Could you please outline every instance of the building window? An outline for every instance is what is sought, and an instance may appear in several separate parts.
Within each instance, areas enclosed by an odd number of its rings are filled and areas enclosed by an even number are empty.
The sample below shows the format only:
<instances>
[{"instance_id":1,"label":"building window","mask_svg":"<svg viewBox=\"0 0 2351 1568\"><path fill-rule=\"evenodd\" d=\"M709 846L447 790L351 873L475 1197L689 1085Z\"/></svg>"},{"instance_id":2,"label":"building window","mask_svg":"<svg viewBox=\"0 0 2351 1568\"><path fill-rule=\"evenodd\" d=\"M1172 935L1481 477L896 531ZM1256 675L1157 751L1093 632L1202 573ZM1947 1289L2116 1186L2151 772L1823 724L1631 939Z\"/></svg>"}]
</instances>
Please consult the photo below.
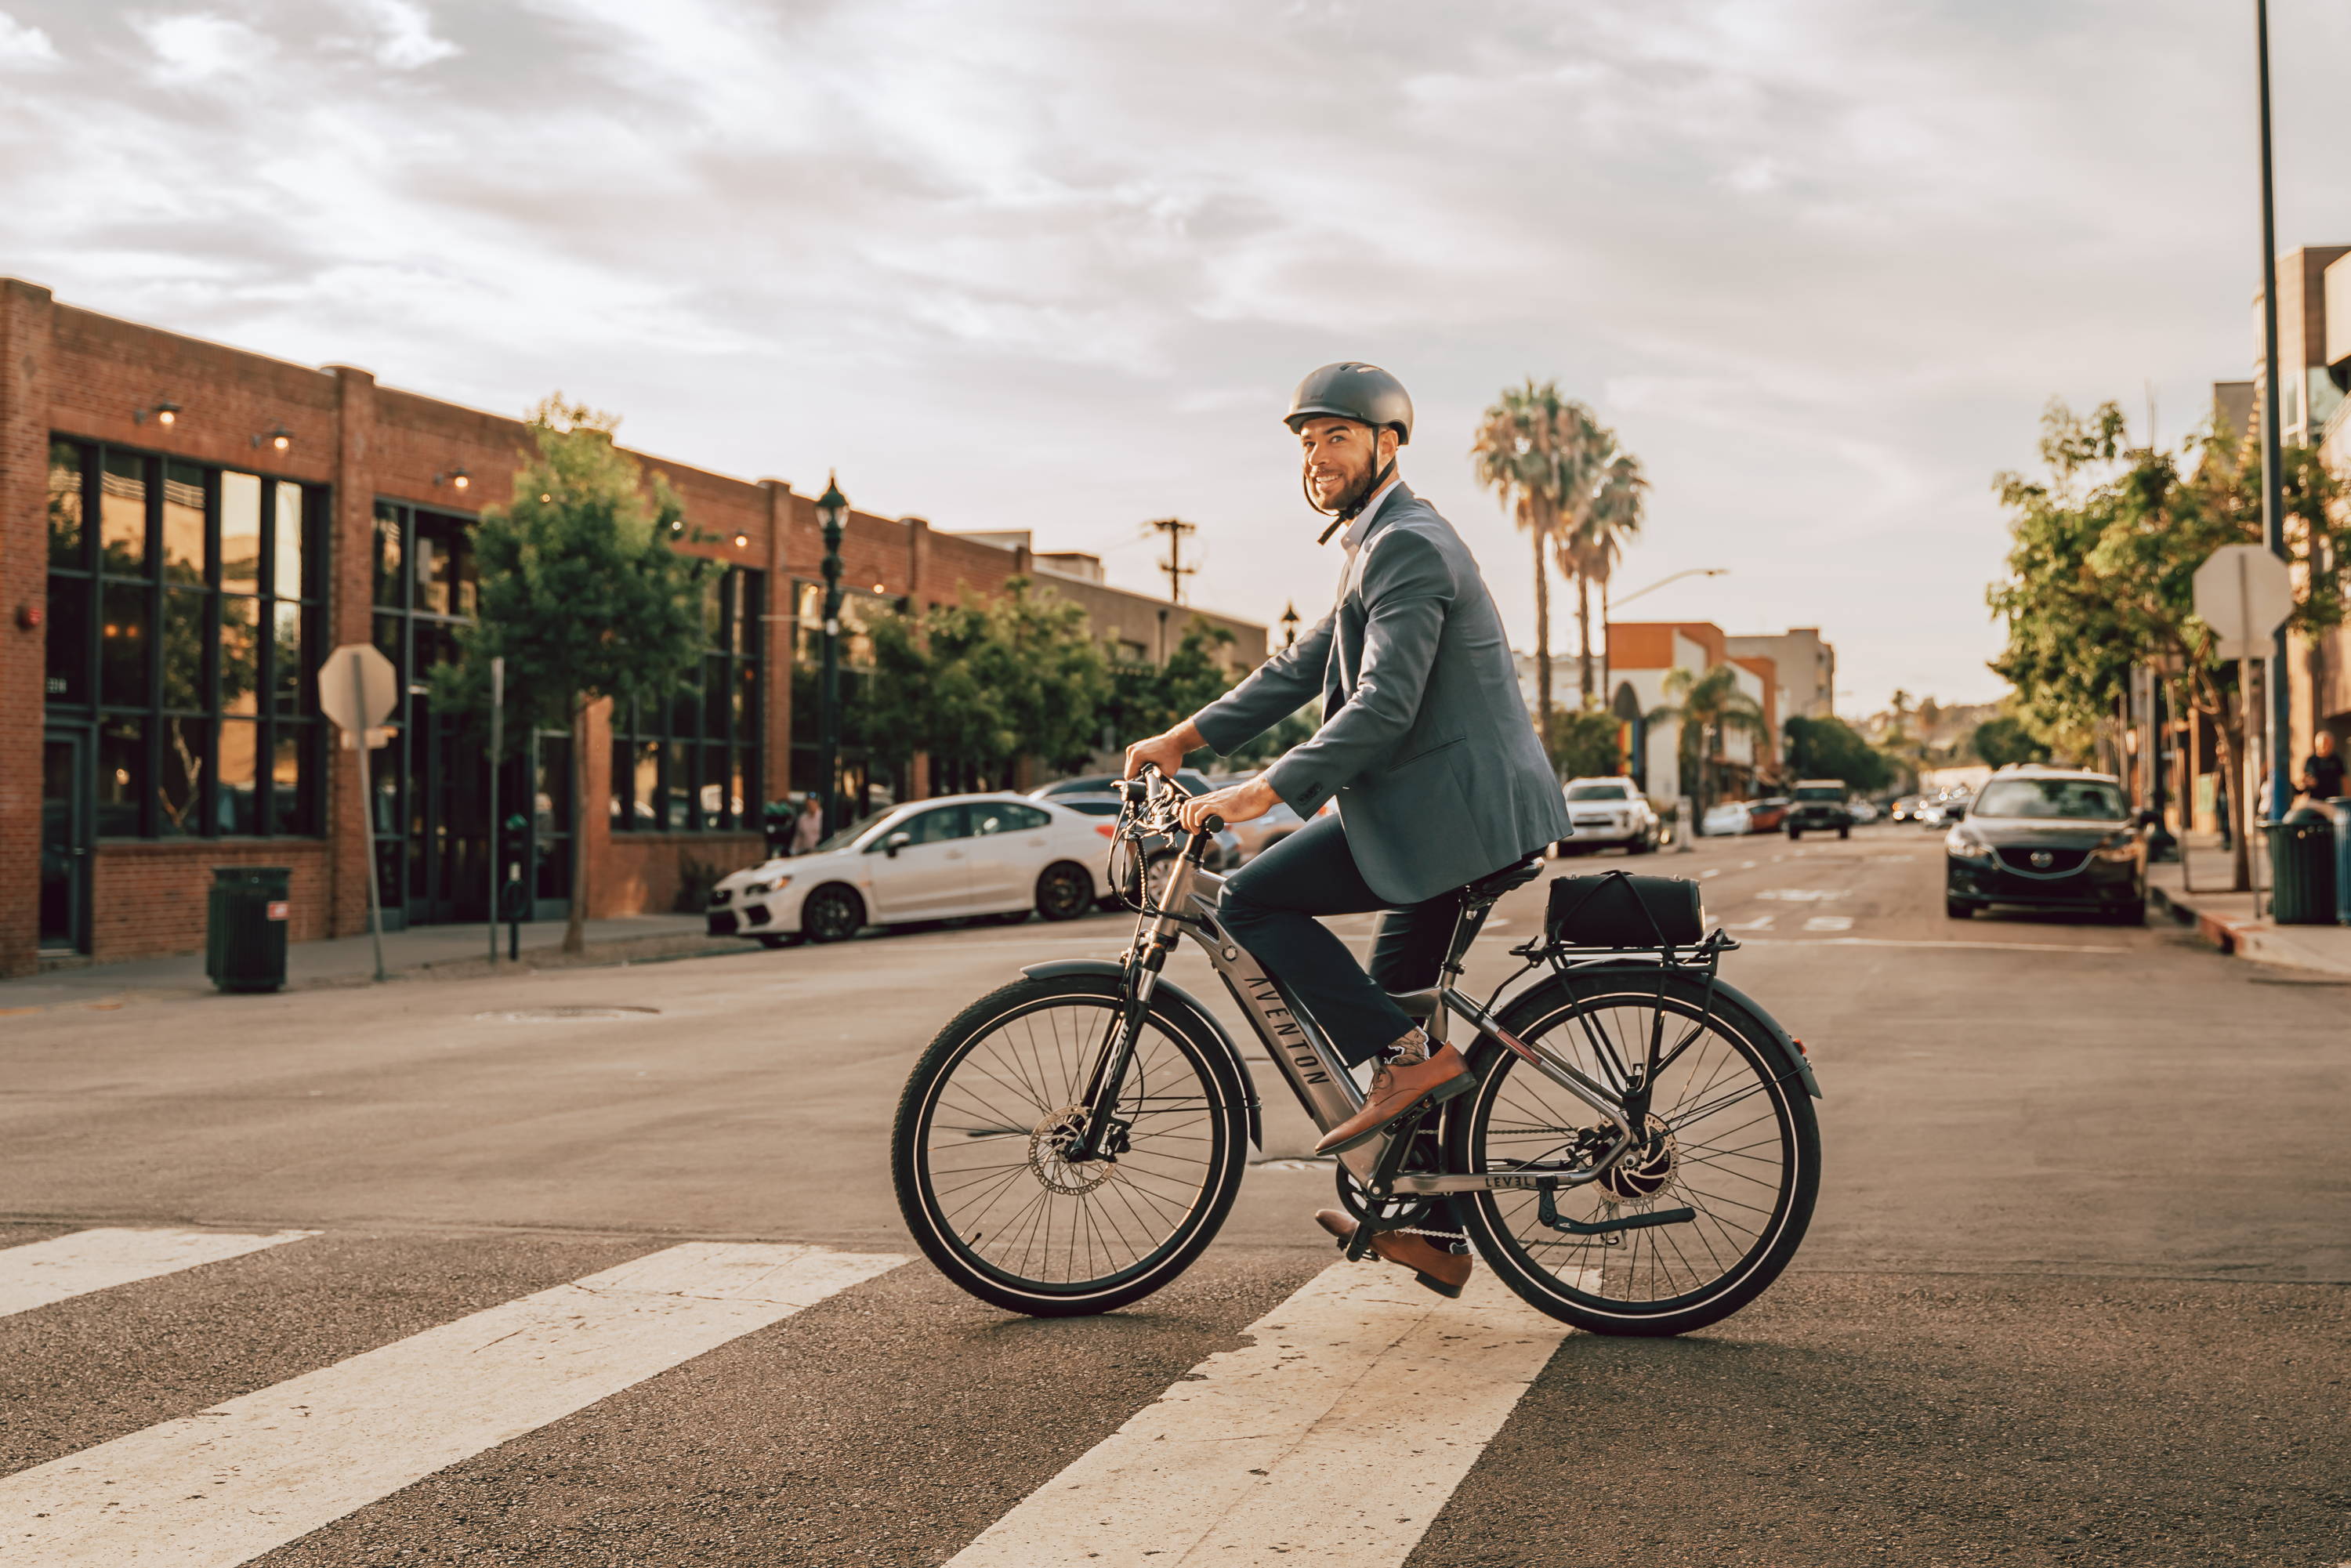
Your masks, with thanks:
<instances>
[{"instance_id":1,"label":"building window","mask_svg":"<svg viewBox=\"0 0 2351 1568\"><path fill-rule=\"evenodd\" d=\"M759 827L761 720L761 632L766 612L766 574L748 569L729 568L705 581L705 650L695 678L680 685L666 700L612 714L612 765L609 805L612 828L627 831L750 831Z\"/></svg>"},{"instance_id":2,"label":"building window","mask_svg":"<svg viewBox=\"0 0 2351 1568\"><path fill-rule=\"evenodd\" d=\"M96 828L101 835L158 837L319 833L321 742L310 674L322 612L322 549L328 492L301 483L93 444L53 439L47 478L49 569L46 696L51 722L89 724L96 732Z\"/></svg>"}]
</instances>

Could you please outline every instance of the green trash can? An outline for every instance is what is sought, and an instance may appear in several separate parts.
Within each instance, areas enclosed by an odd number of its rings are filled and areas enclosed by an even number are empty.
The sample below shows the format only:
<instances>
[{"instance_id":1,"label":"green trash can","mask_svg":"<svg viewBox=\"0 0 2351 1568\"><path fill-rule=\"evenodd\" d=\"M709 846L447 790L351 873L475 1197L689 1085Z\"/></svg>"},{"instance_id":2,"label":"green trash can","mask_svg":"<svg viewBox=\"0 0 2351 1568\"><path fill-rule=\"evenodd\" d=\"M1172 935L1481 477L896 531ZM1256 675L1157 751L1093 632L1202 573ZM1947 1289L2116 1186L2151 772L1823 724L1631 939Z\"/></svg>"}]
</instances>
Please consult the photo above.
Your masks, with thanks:
<instances>
[{"instance_id":1,"label":"green trash can","mask_svg":"<svg viewBox=\"0 0 2351 1568\"><path fill-rule=\"evenodd\" d=\"M265 866L214 867L214 882L209 892L206 972L223 992L274 992L283 988L287 972L290 868Z\"/></svg>"},{"instance_id":2,"label":"green trash can","mask_svg":"<svg viewBox=\"0 0 2351 1568\"><path fill-rule=\"evenodd\" d=\"M2324 813L2305 807L2290 813L2283 822L2264 824L2270 840L2273 883L2271 917L2276 924L2328 925L2335 924L2335 837L2332 821Z\"/></svg>"}]
</instances>

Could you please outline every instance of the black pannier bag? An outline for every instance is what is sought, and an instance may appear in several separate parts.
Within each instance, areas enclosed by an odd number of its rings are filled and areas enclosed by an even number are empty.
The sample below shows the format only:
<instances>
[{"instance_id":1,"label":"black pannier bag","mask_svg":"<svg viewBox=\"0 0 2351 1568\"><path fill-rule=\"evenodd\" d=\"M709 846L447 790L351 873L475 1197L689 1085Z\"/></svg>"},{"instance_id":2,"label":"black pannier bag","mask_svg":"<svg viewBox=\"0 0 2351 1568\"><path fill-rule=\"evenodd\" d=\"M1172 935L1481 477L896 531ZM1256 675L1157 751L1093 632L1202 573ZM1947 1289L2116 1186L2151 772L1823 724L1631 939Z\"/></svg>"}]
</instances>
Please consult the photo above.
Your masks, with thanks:
<instances>
[{"instance_id":1,"label":"black pannier bag","mask_svg":"<svg viewBox=\"0 0 2351 1568\"><path fill-rule=\"evenodd\" d=\"M1706 936L1699 883L1689 879L1615 872L1557 877L1551 883L1546 917L1546 935L1552 944L1578 947L1649 947L1696 945Z\"/></svg>"}]
</instances>

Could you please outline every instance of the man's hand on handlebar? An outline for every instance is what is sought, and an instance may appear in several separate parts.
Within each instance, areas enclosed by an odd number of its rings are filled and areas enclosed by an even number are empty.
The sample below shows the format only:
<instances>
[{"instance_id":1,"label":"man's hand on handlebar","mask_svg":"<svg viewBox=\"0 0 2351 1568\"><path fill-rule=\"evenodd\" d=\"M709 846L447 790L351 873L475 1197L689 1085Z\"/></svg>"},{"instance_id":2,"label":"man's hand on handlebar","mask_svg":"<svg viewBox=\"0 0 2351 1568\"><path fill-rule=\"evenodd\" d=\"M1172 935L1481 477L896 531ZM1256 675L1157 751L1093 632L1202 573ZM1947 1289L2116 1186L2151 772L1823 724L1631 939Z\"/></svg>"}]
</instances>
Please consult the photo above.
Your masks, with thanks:
<instances>
[{"instance_id":1,"label":"man's hand on handlebar","mask_svg":"<svg viewBox=\"0 0 2351 1568\"><path fill-rule=\"evenodd\" d=\"M1228 824L1260 818L1280 802L1278 795L1261 777L1184 801L1178 808L1178 818L1187 831L1197 831L1211 816Z\"/></svg>"},{"instance_id":2,"label":"man's hand on handlebar","mask_svg":"<svg viewBox=\"0 0 2351 1568\"><path fill-rule=\"evenodd\" d=\"M1205 742L1193 724L1189 720L1163 734L1131 745L1126 749L1124 777L1137 777L1145 765L1154 764L1172 781L1189 751L1203 748Z\"/></svg>"}]
</instances>

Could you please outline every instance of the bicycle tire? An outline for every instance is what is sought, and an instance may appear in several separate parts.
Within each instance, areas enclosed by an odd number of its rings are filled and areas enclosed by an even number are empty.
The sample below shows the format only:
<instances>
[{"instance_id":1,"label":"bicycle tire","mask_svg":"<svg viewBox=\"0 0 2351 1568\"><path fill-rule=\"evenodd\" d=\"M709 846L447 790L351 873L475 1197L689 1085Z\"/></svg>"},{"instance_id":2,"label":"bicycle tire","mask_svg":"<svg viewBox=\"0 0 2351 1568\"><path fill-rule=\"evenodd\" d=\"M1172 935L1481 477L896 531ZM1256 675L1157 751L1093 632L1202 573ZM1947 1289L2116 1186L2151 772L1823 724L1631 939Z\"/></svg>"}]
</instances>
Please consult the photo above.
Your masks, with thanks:
<instances>
[{"instance_id":1,"label":"bicycle tire","mask_svg":"<svg viewBox=\"0 0 2351 1568\"><path fill-rule=\"evenodd\" d=\"M1717 1079L1687 1112L1733 1116L1750 1095L1761 1097L1771 1120L1779 1164L1770 1207L1697 1186L1701 1166L1708 1181L1756 1179L1724 1157L1760 1162L1771 1157L1725 1147L1696 1157L1687 1153L1670 1108L1662 1113L1672 1133L1654 1164L1620 1163L1619 1190L1660 1184L1648 1193L1616 1197L1598 1184L1562 1189L1553 1201L1566 1217L1592 1223L1631 1210L1694 1207L1698 1220L1582 1238L1540 1226L1540 1195L1515 1191L1456 1195L1456 1209L1478 1251L1510 1288L1535 1308L1590 1333L1625 1336L1674 1336L1717 1322L1750 1302L1780 1275L1802 1242L1817 1197L1821 1152L1817 1119L1802 1078L1784 1065L1765 1025L1744 1008L1704 988L1703 979L1666 971L1661 998L1666 1011L1692 1023L1709 1015L1708 1032L1726 1048L1710 1061L1687 1054L1660 1078L1659 1104L1679 1092L1684 1062L1720 1074L1734 1055L1739 1064L1738 1098ZM1490 1037L1481 1037L1469 1052L1480 1086L1447 1105L1445 1133L1448 1170L1508 1170L1517 1160L1494 1149L1496 1116L1515 1082L1531 1086L1592 1124L1602 1121ZM1515 998L1499 1021L1529 1044L1562 1028L1612 1033L1605 1015L1656 1013L1661 1000L1658 971L1627 968L1567 981L1557 977ZM1634 1287L1645 1251L1653 1290L1660 1260L1671 1248L1695 1281L1690 1289L1641 1300ZM1725 1213L1733 1206L1764 1215L1727 1265L1719 1256L1746 1221ZM1529 1123L1518 1156L1564 1127ZM1701 1138L1721 1137L1745 1128L1715 1124L1698 1129ZM1711 1274L1690 1261L1684 1241L1707 1252ZM1620 1294L1609 1295L1612 1267L1625 1282ZM1669 1284L1676 1264L1664 1263Z\"/></svg>"},{"instance_id":2,"label":"bicycle tire","mask_svg":"<svg viewBox=\"0 0 2351 1568\"><path fill-rule=\"evenodd\" d=\"M1121 1007L1118 986L1105 977L1074 976L1016 981L977 1000L947 1024L920 1057L900 1098L893 1130L893 1180L902 1216L917 1244L944 1275L969 1294L1006 1310L1038 1316L1087 1315L1123 1307L1164 1287L1196 1261L1225 1221L1245 1169L1248 1143L1246 1098L1228 1046L1205 1033L1187 1011L1155 1003L1148 1008L1121 1110L1135 1107L1133 1147L1118 1160L1071 1166L1051 1157L1058 1116L1081 1093L1092 1051ZM944 1146L968 1148L1016 1135L1028 1138L1025 1159L943 1169L937 1153ZM1113 1260L1128 1231L1151 1243L1127 1263L1092 1275L1077 1270L1076 1246ZM1040 1230L1045 1263L1050 1263L1057 1223L1064 1224L1065 1277L1050 1277L1036 1258ZM1178 1137L1207 1144L1188 1175L1174 1149ZM976 1060L987 1042L1002 1037L1011 1049L990 1059L1021 1062L1018 1071ZM977 1090L956 1091L957 1069L971 1068ZM1081 1211L1067 1200L1087 1201L1104 1191L1102 1208ZM1031 1020L1050 1017L1050 1042L1042 1042ZM1009 1255L1023 1224L1027 1226L1021 1256ZM1192 1118L1144 1126L1146 1117L1185 1117ZM1009 1031L1027 1021L1025 1043ZM979 1115L970 1125L941 1118Z\"/></svg>"}]
</instances>

